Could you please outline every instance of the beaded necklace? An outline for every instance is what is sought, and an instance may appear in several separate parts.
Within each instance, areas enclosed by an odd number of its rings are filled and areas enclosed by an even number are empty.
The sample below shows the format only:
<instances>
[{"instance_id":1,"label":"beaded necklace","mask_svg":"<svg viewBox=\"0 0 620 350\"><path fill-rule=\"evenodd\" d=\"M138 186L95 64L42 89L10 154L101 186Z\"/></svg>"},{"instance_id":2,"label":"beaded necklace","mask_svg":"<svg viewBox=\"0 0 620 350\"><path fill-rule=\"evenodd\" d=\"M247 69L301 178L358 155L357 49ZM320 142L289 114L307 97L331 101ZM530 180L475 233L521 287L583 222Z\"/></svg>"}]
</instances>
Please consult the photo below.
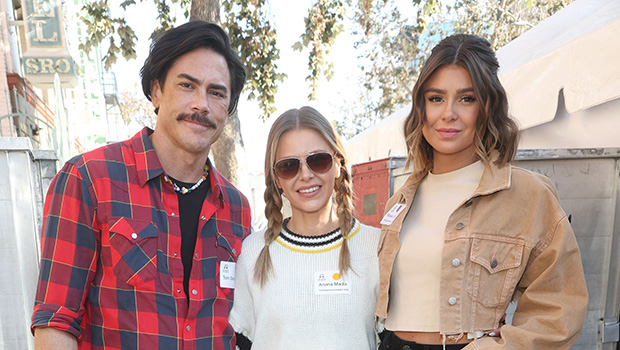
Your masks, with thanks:
<instances>
[{"instance_id":1,"label":"beaded necklace","mask_svg":"<svg viewBox=\"0 0 620 350\"><path fill-rule=\"evenodd\" d=\"M204 167L204 171L203 175L198 181L198 182L191 187L189 188L184 187L180 187L174 182L166 175L164 175L164 180L172 185L174 190L175 191L184 195L185 194L189 193L199 187L207 178L209 171L209 167L210 166L206 165Z\"/></svg>"}]
</instances>

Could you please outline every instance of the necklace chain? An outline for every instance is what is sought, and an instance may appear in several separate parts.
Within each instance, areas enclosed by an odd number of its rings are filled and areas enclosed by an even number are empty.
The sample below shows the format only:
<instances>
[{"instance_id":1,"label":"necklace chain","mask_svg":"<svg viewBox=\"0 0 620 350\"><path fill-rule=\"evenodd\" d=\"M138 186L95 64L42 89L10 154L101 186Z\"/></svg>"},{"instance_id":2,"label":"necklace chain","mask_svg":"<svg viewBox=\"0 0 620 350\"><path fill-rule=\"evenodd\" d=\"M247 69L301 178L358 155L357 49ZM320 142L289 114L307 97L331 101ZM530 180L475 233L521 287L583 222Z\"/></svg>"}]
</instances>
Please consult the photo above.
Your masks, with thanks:
<instances>
[{"instance_id":1,"label":"necklace chain","mask_svg":"<svg viewBox=\"0 0 620 350\"><path fill-rule=\"evenodd\" d=\"M209 166L205 164L204 168L204 172L203 175L192 187L188 188L184 187L185 186L180 187L174 182L166 175L164 175L164 180L172 185L174 190L175 191L182 194L187 194L191 192L200 186L206 179L208 175L209 170Z\"/></svg>"}]
</instances>

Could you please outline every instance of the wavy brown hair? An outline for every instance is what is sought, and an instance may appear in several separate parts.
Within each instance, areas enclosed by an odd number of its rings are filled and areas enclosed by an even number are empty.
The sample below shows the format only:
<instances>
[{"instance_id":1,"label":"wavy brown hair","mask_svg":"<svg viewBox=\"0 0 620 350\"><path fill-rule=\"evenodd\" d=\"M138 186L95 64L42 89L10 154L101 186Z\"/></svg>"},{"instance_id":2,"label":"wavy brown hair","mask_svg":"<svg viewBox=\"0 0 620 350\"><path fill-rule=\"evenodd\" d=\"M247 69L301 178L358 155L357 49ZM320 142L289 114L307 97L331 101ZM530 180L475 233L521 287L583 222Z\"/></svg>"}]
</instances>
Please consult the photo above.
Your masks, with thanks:
<instances>
[{"instance_id":1,"label":"wavy brown hair","mask_svg":"<svg viewBox=\"0 0 620 350\"><path fill-rule=\"evenodd\" d=\"M490 159L490 153L494 150L498 150L499 156L495 163L501 166L511 161L516 154L518 138L518 127L515 121L509 116L506 92L500 82L498 75L499 64L495 54L487 40L478 36L466 34L456 34L441 40L433 49L431 54L422 69L412 92L412 108L404 124L404 134L408 151L407 165L414 163L413 173L425 173L431 170L433 165L433 148L426 140L422 133L422 127L426 121L424 92L426 83L439 68L447 65L460 66L466 69L470 74L480 113L477 119L474 139L475 153L487 165Z\"/></svg>"},{"instance_id":2,"label":"wavy brown hair","mask_svg":"<svg viewBox=\"0 0 620 350\"><path fill-rule=\"evenodd\" d=\"M276 184L276 176L273 168L276 161L276 154L279 142L282 136L289 131L306 129L318 132L330 146L335 158L340 164L341 175L336 179L334 189L335 193L336 209L340 230L344 239L340 250L339 267L341 273L348 271L351 267L348 243L348 236L352 228L352 202L351 177L348 171L344 147L339 137L328 120L312 107L305 106L299 109L292 109L284 113L275 120L268 135L265 159L265 181L266 187L264 195L265 204L265 215L268 221L267 227L264 235L265 239L265 244L257 259L254 270L254 280L262 286L266 283L273 269L268 246L277 238L281 231L283 221L282 208L282 192Z\"/></svg>"}]
</instances>

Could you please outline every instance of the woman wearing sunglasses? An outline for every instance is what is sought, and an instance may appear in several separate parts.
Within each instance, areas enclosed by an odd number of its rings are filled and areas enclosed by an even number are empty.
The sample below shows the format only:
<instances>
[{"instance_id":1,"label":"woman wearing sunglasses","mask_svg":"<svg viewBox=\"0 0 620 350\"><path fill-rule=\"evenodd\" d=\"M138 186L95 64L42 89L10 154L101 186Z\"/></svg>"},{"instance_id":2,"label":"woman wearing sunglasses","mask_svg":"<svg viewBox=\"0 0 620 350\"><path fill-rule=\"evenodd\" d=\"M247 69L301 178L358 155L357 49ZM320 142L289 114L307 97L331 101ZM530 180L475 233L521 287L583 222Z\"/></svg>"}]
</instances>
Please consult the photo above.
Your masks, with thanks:
<instances>
[{"instance_id":1,"label":"woman wearing sunglasses","mask_svg":"<svg viewBox=\"0 0 620 350\"><path fill-rule=\"evenodd\" d=\"M250 235L244 242L236 270L235 301L229 320L237 332L248 338L252 343L252 349L375 349L376 341L373 316L378 289L378 267L376 250L380 230L359 223L352 216L350 177L342 143L329 122L317 111L309 106L287 111L274 122L268 137L265 161L265 214L269 224L265 230ZM284 219L281 210L283 205L282 195L290 202L292 216Z\"/></svg>"},{"instance_id":2,"label":"woman wearing sunglasses","mask_svg":"<svg viewBox=\"0 0 620 350\"><path fill-rule=\"evenodd\" d=\"M379 247L380 287L376 315L385 319L386 336L379 349L424 349L428 350L485 349L569 349L576 339L583 324L587 305L587 293L579 250L567 216L560 206L557 194L550 180L544 176L511 166L510 162L516 153L518 128L509 115L506 94L497 76L499 64L489 42L477 36L459 34L444 39L433 49L413 89L412 109L405 122L404 130L408 151L408 162L413 164L412 174L385 206L389 214L384 219ZM510 301L519 299L511 325L502 326L500 338L484 336L498 326Z\"/></svg>"}]
</instances>

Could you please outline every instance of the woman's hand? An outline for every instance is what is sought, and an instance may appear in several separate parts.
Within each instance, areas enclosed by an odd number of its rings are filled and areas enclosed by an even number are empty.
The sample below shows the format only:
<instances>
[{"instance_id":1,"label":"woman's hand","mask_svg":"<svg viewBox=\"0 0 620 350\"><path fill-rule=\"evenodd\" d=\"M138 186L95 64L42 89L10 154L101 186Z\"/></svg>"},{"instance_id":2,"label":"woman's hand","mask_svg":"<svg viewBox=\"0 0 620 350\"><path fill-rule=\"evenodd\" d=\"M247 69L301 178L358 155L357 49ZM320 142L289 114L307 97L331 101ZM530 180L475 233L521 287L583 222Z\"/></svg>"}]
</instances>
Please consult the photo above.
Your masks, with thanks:
<instances>
[{"instance_id":1,"label":"woman's hand","mask_svg":"<svg viewBox=\"0 0 620 350\"><path fill-rule=\"evenodd\" d=\"M506 313L504 313L504 314L500 320L499 323L499 327L490 331L488 334L488 336L495 337L500 337L501 335L501 329L505 324Z\"/></svg>"}]
</instances>

